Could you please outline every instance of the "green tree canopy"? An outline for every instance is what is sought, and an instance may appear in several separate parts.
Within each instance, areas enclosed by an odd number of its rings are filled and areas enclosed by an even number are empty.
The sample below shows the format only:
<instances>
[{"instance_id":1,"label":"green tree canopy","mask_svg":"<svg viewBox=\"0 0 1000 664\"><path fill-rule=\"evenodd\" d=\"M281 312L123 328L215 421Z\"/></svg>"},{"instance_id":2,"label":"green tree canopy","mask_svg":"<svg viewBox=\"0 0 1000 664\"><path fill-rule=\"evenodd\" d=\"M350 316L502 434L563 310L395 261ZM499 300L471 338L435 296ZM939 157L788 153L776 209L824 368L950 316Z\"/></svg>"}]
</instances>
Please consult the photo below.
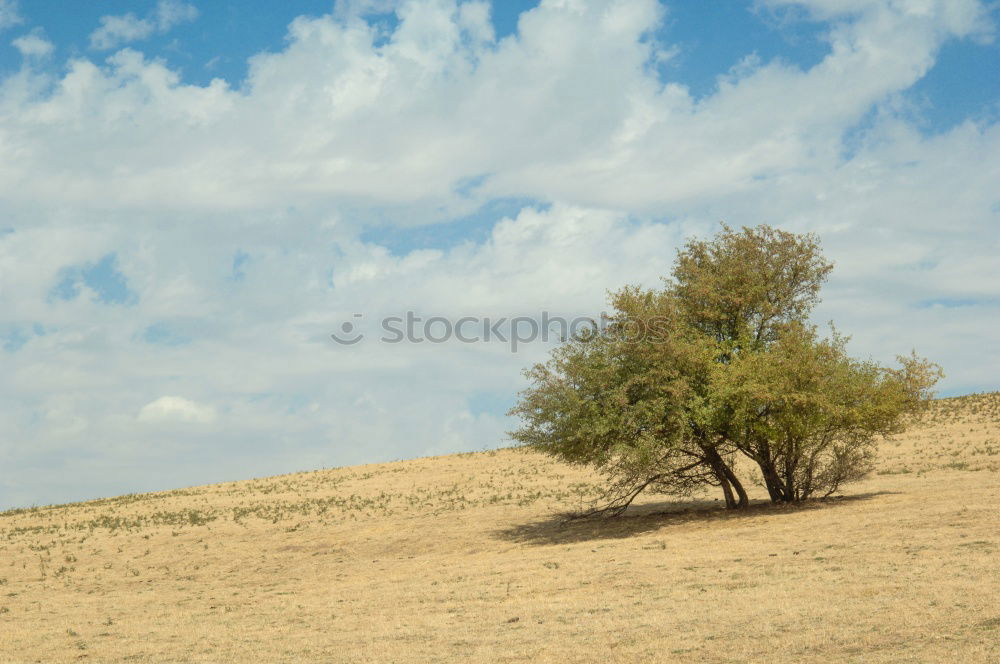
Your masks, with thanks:
<instances>
[{"instance_id":1,"label":"green tree canopy","mask_svg":"<svg viewBox=\"0 0 1000 664\"><path fill-rule=\"evenodd\" d=\"M848 357L843 336L821 337L807 319L832 266L822 257L817 238L761 226L735 231L727 227L710 241L691 240L679 251L672 275L661 289L625 288L611 295L612 317L607 328L570 339L553 351L550 360L526 371L530 384L511 413L521 417L522 426L510 434L516 442L570 462L595 467L608 479L604 510L621 511L643 490L682 496L708 484L720 487L729 508L747 506L747 492L735 469L739 455L755 462L761 482L774 502L791 502L831 493L871 471L878 439L901 431L906 415L920 410L941 373L939 367L915 356L900 358L900 368L892 369Z\"/></svg>"}]
</instances>

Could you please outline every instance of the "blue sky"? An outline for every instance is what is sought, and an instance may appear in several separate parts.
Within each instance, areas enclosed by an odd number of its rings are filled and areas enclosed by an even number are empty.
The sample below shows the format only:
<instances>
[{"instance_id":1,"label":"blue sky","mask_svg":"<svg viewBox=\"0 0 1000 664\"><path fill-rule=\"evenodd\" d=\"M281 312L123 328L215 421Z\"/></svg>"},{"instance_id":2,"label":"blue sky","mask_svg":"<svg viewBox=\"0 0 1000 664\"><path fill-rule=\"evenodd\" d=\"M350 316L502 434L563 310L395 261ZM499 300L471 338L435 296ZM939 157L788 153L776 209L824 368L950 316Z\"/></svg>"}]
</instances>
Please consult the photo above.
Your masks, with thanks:
<instances>
[{"instance_id":1,"label":"blue sky","mask_svg":"<svg viewBox=\"0 0 1000 664\"><path fill-rule=\"evenodd\" d=\"M357 0L341 2L67 2L0 0L0 403L1 507L54 502L333 466L505 445L506 411L522 384L520 369L544 357L549 345L529 343L515 354L497 344L335 347L328 336L347 320L375 328L380 317L414 311L426 316L598 315L607 289L630 283L657 285L683 238L712 233L721 219L733 225L764 223L819 234L836 267L816 317L852 334L851 351L887 363L913 348L944 365L943 395L997 389L1000 223L1000 46L996 37L1000 7L976 0L806 0L457 2L453 0Z\"/></svg>"},{"instance_id":2,"label":"blue sky","mask_svg":"<svg viewBox=\"0 0 1000 664\"><path fill-rule=\"evenodd\" d=\"M206 85L212 78L222 78L235 88L242 84L247 74L247 60L260 52L275 52L284 49L289 22L300 16L320 16L332 12L334 3L327 0L302 0L295 2L258 2L254 3L222 1L198 4L198 19L180 23L167 32L155 31L137 45L147 54L162 58L183 75L185 81ZM107 0L75 4L70 11L62 0L34 0L21 5L19 11L26 27L43 29L45 35L56 47L56 58L83 57L98 59L109 49L91 49L90 35L100 24L101 17L131 14L141 20L155 14L157 1ZM517 19L521 12L538 4L513 0L495 5L491 18L498 38L516 32ZM9 44L4 44L0 65L7 72L20 68L21 54ZM392 11L374 12L366 14L372 22L384 25L388 31L397 23Z\"/></svg>"},{"instance_id":3,"label":"blue sky","mask_svg":"<svg viewBox=\"0 0 1000 664\"><path fill-rule=\"evenodd\" d=\"M808 69L830 52L823 36L830 26L797 7L770 8L741 0L686 0L668 3L666 19L649 36L678 46L679 55L659 68L660 78L686 84L697 99L712 93L718 77L752 53L765 60L778 58ZM288 24L298 16L320 16L330 12L335 3L317 0L303 0L292 3L263 2L253 3L221 1L198 5L198 19L180 24L165 33L157 31L133 45L149 56L163 59L188 82L204 85L217 76L237 88L246 80L248 59L261 52L276 52L285 48ZM982 118L995 116L1000 87L995 65L1000 61L1000 45L996 40L968 39L944 44L933 69L908 92L920 109L926 131L942 131L968 118ZM89 36L99 26L101 17L132 14L141 20L155 13L157 1L104 0L67 6L62 0L33 0L20 6L21 29L40 29L56 48L54 67L59 67L68 58L87 58L97 61L111 49L91 49ZM512 0L491 5L491 21L498 39L516 34L519 14L538 5L538 1ZM8 41L0 47L0 72L14 72L21 66L22 56ZM397 23L392 11L368 14L369 19L390 29ZM995 20L1000 14L1000 5L987 8Z\"/></svg>"}]
</instances>

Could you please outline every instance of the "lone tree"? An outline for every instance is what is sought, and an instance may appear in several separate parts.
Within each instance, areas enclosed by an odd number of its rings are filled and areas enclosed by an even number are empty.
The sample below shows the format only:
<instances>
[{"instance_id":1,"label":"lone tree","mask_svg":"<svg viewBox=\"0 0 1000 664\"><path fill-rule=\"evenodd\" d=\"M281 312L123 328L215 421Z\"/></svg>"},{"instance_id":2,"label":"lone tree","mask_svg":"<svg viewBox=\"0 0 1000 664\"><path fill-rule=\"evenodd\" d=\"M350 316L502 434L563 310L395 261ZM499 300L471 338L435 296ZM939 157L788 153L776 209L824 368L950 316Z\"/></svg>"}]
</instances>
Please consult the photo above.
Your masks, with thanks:
<instances>
[{"instance_id":1,"label":"lone tree","mask_svg":"<svg viewBox=\"0 0 1000 664\"><path fill-rule=\"evenodd\" d=\"M608 326L571 338L554 350L549 361L526 371L530 384L511 413L522 418L522 426L510 434L515 441L568 462L596 467L608 480L603 506L593 512L622 512L643 490L682 496L706 485L720 487L729 509L748 506L747 492L736 472L735 459L744 456L759 467L759 478L773 502L796 502L818 495L827 496L871 471L878 439L901 431L907 415L919 412L932 396L931 389L942 373L938 366L914 355L900 358L896 370L847 356L846 339L835 332L823 339L807 320L832 266L822 256L816 236L792 234L766 226L736 230L725 227L711 241L690 240L678 253L672 275L660 289L625 288L611 295L612 314Z\"/></svg>"}]
</instances>

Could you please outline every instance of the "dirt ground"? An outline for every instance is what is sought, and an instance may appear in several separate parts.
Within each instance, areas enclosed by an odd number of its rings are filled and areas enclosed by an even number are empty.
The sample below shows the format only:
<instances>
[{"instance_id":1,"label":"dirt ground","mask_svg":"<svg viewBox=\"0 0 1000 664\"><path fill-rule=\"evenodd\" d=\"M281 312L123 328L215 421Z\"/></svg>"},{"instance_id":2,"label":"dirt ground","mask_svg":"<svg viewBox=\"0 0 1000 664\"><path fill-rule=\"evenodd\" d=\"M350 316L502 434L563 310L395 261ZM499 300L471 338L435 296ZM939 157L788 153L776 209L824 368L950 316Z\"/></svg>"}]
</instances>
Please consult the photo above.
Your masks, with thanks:
<instances>
[{"instance_id":1,"label":"dirt ground","mask_svg":"<svg viewBox=\"0 0 1000 664\"><path fill-rule=\"evenodd\" d=\"M0 662L956 662L1000 662L1000 393L936 401L928 418L909 432L883 444L878 472L836 498L796 507L771 507L758 487L754 507L743 513L726 512L712 493L684 503L648 496L620 519L566 523L558 514L579 507L593 492L594 475L520 450L504 450L314 472L0 514Z\"/></svg>"}]
</instances>

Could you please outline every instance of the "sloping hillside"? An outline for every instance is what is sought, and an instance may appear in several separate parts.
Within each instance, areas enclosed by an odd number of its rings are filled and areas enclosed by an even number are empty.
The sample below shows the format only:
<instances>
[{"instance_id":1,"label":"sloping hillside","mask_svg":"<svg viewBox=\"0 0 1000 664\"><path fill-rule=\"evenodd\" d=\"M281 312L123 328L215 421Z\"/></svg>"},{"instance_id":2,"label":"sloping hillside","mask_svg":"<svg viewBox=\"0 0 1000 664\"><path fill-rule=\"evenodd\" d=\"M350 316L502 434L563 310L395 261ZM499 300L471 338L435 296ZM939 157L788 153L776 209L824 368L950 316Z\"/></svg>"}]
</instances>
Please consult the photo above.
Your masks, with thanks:
<instances>
[{"instance_id":1,"label":"sloping hillside","mask_svg":"<svg viewBox=\"0 0 1000 664\"><path fill-rule=\"evenodd\" d=\"M836 499L793 508L759 504L744 514L725 513L712 496L682 504L648 497L623 519L565 524L555 515L592 496L594 476L529 453L509 450L337 469L0 514L0 662L117 661L340 661L603 662L607 661L794 662L1000 662L1000 393L937 401L924 422L884 446L878 472Z\"/></svg>"}]
</instances>

